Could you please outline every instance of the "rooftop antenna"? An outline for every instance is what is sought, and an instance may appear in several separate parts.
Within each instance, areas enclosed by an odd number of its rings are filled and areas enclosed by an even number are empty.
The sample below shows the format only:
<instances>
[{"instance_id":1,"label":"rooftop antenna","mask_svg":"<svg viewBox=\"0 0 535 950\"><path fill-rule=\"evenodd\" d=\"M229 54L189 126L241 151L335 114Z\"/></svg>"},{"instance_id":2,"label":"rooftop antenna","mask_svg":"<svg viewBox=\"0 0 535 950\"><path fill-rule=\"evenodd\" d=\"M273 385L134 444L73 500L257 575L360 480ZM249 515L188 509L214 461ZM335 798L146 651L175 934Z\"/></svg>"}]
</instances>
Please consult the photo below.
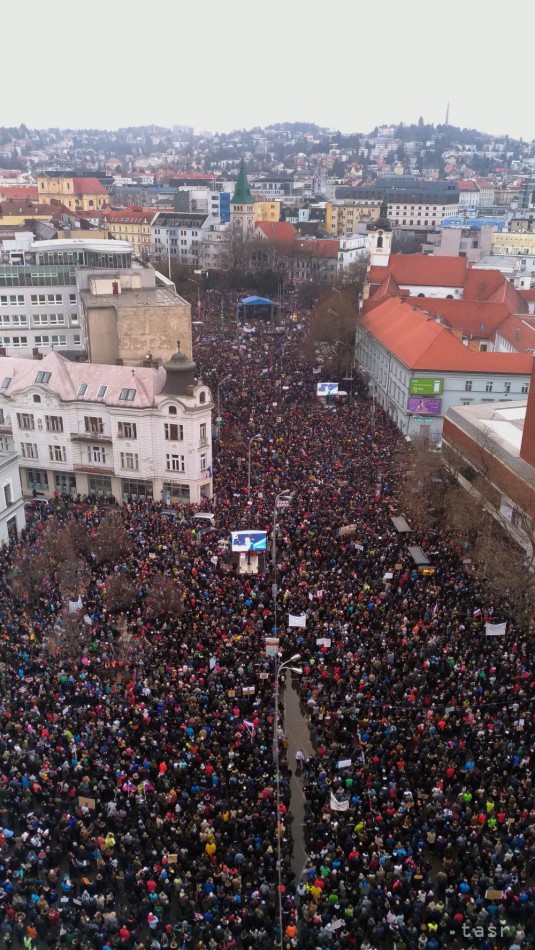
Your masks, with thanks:
<instances>
[{"instance_id":1,"label":"rooftop antenna","mask_svg":"<svg viewBox=\"0 0 535 950\"><path fill-rule=\"evenodd\" d=\"M450 103L448 100L447 105L445 121L445 125L448 126L449 124L449 115L450 107Z\"/></svg>"}]
</instances>

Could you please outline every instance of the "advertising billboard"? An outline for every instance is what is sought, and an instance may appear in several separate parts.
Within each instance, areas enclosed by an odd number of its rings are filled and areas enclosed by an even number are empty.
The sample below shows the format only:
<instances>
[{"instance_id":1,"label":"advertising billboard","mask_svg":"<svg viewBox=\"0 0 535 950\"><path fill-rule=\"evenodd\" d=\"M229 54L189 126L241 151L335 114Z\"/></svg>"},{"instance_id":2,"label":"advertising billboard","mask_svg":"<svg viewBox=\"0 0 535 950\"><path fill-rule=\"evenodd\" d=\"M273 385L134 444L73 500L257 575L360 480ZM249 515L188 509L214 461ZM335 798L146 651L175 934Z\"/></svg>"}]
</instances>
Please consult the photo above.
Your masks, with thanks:
<instances>
[{"instance_id":1,"label":"advertising billboard","mask_svg":"<svg viewBox=\"0 0 535 950\"><path fill-rule=\"evenodd\" d=\"M317 384L317 396L320 397L334 396L338 395L338 383L334 382L321 382Z\"/></svg>"},{"instance_id":2,"label":"advertising billboard","mask_svg":"<svg viewBox=\"0 0 535 950\"><path fill-rule=\"evenodd\" d=\"M267 535L266 531L245 530L239 530L231 532L231 551L237 553L265 551L267 548Z\"/></svg>"},{"instance_id":3,"label":"advertising billboard","mask_svg":"<svg viewBox=\"0 0 535 950\"><path fill-rule=\"evenodd\" d=\"M412 378L409 383L409 391L411 395L439 395L443 393L443 379L423 378Z\"/></svg>"},{"instance_id":4,"label":"advertising billboard","mask_svg":"<svg viewBox=\"0 0 535 950\"><path fill-rule=\"evenodd\" d=\"M415 396L408 399L408 410L411 412L428 415L440 415L442 401L440 398L422 397Z\"/></svg>"}]
</instances>

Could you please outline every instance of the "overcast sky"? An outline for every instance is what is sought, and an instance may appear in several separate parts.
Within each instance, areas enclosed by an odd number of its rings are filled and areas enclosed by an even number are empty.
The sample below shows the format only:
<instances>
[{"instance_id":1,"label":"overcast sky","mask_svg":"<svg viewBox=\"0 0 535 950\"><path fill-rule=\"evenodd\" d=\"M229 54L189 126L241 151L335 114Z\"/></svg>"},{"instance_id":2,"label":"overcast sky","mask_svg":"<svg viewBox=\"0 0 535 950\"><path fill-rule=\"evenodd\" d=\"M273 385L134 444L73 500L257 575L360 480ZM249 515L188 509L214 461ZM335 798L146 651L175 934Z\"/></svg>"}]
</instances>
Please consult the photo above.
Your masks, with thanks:
<instances>
[{"instance_id":1,"label":"overcast sky","mask_svg":"<svg viewBox=\"0 0 535 950\"><path fill-rule=\"evenodd\" d=\"M109 128L156 123L162 125L185 124L201 129L225 131L283 121L309 121L345 131L370 131L376 124L414 121L443 122L449 99L451 124L531 139L535 137L531 48L535 24L535 0L516 0L508 4L494 0L218 0L159 0L153 4L136 0L28 0L23 6L6 0L2 7L2 96L0 124L36 127Z\"/></svg>"}]
</instances>

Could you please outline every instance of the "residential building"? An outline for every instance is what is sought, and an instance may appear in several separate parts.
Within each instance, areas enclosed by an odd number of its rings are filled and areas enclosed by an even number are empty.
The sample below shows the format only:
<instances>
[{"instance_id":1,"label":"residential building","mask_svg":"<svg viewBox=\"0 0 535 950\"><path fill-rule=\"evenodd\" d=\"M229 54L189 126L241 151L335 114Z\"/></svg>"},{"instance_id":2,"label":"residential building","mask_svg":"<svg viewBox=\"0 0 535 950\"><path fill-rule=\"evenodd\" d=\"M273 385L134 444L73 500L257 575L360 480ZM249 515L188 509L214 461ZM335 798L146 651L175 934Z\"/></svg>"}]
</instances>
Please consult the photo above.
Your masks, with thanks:
<instances>
[{"instance_id":1,"label":"residential building","mask_svg":"<svg viewBox=\"0 0 535 950\"><path fill-rule=\"evenodd\" d=\"M114 496L121 501L138 498L197 503L212 496L211 423L211 396L208 387L195 377L195 364L180 351L158 367L130 367L71 362L53 351L41 360L0 357L0 431L18 457L23 493L51 497L55 491Z\"/></svg>"},{"instance_id":2,"label":"residential building","mask_svg":"<svg viewBox=\"0 0 535 950\"><path fill-rule=\"evenodd\" d=\"M127 241L132 247L134 254L146 260L150 255L152 238L151 225L156 213L150 210L134 208L128 208L123 210L106 210L102 218L103 225L115 240Z\"/></svg>"},{"instance_id":3,"label":"residential building","mask_svg":"<svg viewBox=\"0 0 535 950\"><path fill-rule=\"evenodd\" d=\"M370 252L370 235L352 234L340 238L339 242L338 265L338 273L343 276L344 272L347 274L356 264L367 259Z\"/></svg>"},{"instance_id":4,"label":"residential building","mask_svg":"<svg viewBox=\"0 0 535 950\"><path fill-rule=\"evenodd\" d=\"M0 437L0 544L6 544L18 540L25 525L24 499L22 493L18 454L7 446L11 440L4 433ZM4 421L0 411L0 432L4 431Z\"/></svg>"},{"instance_id":5,"label":"residential building","mask_svg":"<svg viewBox=\"0 0 535 950\"><path fill-rule=\"evenodd\" d=\"M335 236L341 236L354 233L357 225L362 222L368 223L378 218L380 213L381 199L360 200L347 198L343 200L336 200L327 203L325 215L325 228L328 233ZM354 193L358 190L353 188Z\"/></svg>"},{"instance_id":6,"label":"residential building","mask_svg":"<svg viewBox=\"0 0 535 950\"><path fill-rule=\"evenodd\" d=\"M509 255L520 258L535 258L535 232L526 230L518 233L503 230L493 235L492 244L492 254L499 256L504 256Z\"/></svg>"},{"instance_id":7,"label":"residential building","mask_svg":"<svg viewBox=\"0 0 535 950\"><path fill-rule=\"evenodd\" d=\"M356 357L363 375L372 385L380 403L404 434L425 436L436 442L440 442L444 416L451 407L479 401L491 402L522 398L529 390L533 361L532 354L485 352L475 351L464 345L455 333L443 324L396 297L390 297L360 318L356 333Z\"/></svg>"},{"instance_id":8,"label":"residential building","mask_svg":"<svg viewBox=\"0 0 535 950\"><path fill-rule=\"evenodd\" d=\"M496 181L484 178L476 178L475 181L479 189L479 208L482 210L488 208L493 208L495 205L495 201Z\"/></svg>"},{"instance_id":9,"label":"residential building","mask_svg":"<svg viewBox=\"0 0 535 950\"><path fill-rule=\"evenodd\" d=\"M447 218L459 214L459 192L456 181L429 181L397 175L390 177L378 178L372 185L364 184L356 186L343 186L336 188L336 199L374 199L380 202L386 201L388 208L388 218L392 226L407 230L421 229L435 226Z\"/></svg>"},{"instance_id":10,"label":"residential building","mask_svg":"<svg viewBox=\"0 0 535 950\"><path fill-rule=\"evenodd\" d=\"M281 220L281 211L282 203L279 199L275 201L255 201L254 206L254 223L261 221L275 222Z\"/></svg>"},{"instance_id":11,"label":"residential building","mask_svg":"<svg viewBox=\"0 0 535 950\"><path fill-rule=\"evenodd\" d=\"M472 212L476 213L479 209L480 195L480 189L476 182L472 180L458 180L457 184L459 192L459 208L460 212Z\"/></svg>"},{"instance_id":12,"label":"residential building","mask_svg":"<svg viewBox=\"0 0 535 950\"><path fill-rule=\"evenodd\" d=\"M498 228L497 224L491 223L487 224L483 223L486 219L471 218L467 220L454 218L447 221L433 232L427 235L427 244L423 244L422 253L451 257L455 256L464 257L471 263L477 262L491 253L493 235Z\"/></svg>"},{"instance_id":13,"label":"residential building","mask_svg":"<svg viewBox=\"0 0 535 950\"><path fill-rule=\"evenodd\" d=\"M153 257L159 261L168 259L179 264L183 264L194 267L199 267L202 263L202 242L204 232L209 229L212 224L219 223L219 219L203 213L162 211L157 213L153 219L151 227L151 244Z\"/></svg>"},{"instance_id":14,"label":"residential building","mask_svg":"<svg viewBox=\"0 0 535 950\"><path fill-rule=\"evenodd\" d=\"M386 266L371 266L368 275L368 286L370 298L376 293L388 275L392 277L398 289L405 296L416 296L453 298L462 296L466 272L466 259L459 257L440 257L420 255L391 254Z\"/></svg>"},{"instance_id":15,"label":"residential building","mask_svg":"<svg viewBox=\"0 0 535 950\"><path fill-rule=\"evenodd\" d=\"M108 193L99 180L93 177L80 177L65 173L45 172L37 177L37 187L40 202L46 202L57 201L66 206L69 210L74 211L78 209L86 211L105 208L108 204Z\"/></svg>"}]
</instances>

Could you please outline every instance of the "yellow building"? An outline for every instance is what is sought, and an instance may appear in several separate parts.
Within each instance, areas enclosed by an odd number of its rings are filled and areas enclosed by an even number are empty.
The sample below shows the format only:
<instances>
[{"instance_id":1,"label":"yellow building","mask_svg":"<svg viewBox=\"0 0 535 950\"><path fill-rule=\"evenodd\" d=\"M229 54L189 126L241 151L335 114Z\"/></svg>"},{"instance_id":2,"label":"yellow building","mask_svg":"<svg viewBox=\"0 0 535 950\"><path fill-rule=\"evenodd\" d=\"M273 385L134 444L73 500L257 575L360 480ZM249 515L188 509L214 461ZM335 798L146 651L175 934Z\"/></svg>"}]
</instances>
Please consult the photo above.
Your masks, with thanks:
<instances>
[{"instance_id":1,"label":"yellow building","mask_svg":"<svg viewBox=\"0 0 535 950\"><path fill-rule=\"evenodd\" d=\"M522 232L514 233L504 231L493 234L492 239L492 252L494 255L529 256L535 256L535 233L531 232Z\"/></svg>"},{"instance_id":2,"label":"yellow building","mask_svg":"<svg viewBox=\"0 0 535 950\"><path fill-rule=\"evenodd\" d=\"M40 203L22 200L5 200L0 203L0 224L4 227L12 227L24 225L26 221L30 220L43 221L50 221L57 209L47 203Z\"/></svg>"},{"instance_id":3,"label":"yellow building","mask_svg":"<svg viewBox=\"0 0 535 950\"><path fill-rule=\"evenodd\" d=\"M108 193L102 184L95 177L88 177L56 176L45 174L38 177L38 195L41 202L59 201L72 211L81 210L88 211L96 209L102 209L108 205Z\"/></svg>"},{"instance_id":4,"label":"yellow building","mask_svg":"<svg viewBox=\"0 0 535 950\"><path fill-rule=\"evenodd\" d=\"M128 208L126 209L106 212L103 218L103 223L108 229L109 235L115 239L128 241L133 247L134 252L137 256L148 257L151 249L151 223L156 215L155 211L145 210L137 208Z\"/></svg>"},{"instance_id":5,"label":"yellow building","mask_svg":"<svg viewBox=\"0 0 535 950\"><path fill-rule=\"evenodd\" d=\"M254 206L254 224L261 221L276 222L280 220L282 202L279 199L274 201L255 201Z\"/></svg>"},{"instance_id":6,"label":"yellow building","mask_svg":"<svg viewBox=\"0 0 535 950\"><path fill-rule=\"evenodd\" d=\"M343 201L338 200L327 203L325 228L328 233L334 236L342 236L353 233L357 224L361 222L368 222L379 218L381 201L373 199L351 199Z\"/></svg>"}]
</instances>

